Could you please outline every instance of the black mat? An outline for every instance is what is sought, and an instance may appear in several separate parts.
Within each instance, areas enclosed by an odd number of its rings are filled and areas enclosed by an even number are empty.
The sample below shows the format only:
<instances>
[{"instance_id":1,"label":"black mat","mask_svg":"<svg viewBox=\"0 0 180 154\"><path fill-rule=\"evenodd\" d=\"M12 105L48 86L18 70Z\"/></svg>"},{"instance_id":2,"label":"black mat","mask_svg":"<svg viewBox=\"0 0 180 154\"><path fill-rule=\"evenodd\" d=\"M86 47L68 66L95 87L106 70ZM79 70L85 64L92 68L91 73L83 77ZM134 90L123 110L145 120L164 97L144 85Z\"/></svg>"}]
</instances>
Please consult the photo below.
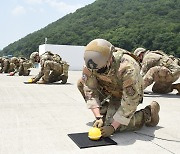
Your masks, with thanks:
<instances>
[{"instance_id":1,"label":"black mat","mask_svg":"<svg viewBox=\"0 0 180 154\"><path fill-rule=\"evenodd\" d=\"M80 149L85 148L93 147L102 146L113 145L117 145L117 143L110 138L109 137L103 138L98 139L100 140L94 141L89 139L88 137L88 133L87 132L85 133L80 133L68 134L68 135L76 144Z\"/></svg>"}]
</instances>

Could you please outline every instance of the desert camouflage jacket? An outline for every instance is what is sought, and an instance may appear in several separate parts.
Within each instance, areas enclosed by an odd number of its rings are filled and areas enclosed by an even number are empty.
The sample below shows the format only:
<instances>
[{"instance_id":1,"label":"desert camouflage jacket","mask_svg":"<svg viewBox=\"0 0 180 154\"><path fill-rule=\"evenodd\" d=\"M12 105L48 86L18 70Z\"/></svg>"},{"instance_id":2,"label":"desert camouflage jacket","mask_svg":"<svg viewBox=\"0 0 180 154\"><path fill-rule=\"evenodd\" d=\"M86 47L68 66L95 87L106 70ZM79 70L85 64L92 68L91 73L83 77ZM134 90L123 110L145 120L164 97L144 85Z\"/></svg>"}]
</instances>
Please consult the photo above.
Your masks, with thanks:
<instances>
[{"instance_id":1,"label":"desert camouflage jacket","mask_svg":"<svg viewBox=\"0 0 180 154\"><path fill-rule=\"evenodd\" d=\"M154 67L155 66L163 66L169 69L172 73L172 75L173 75L177 74L180 70L180 68L176 62L171 59L173 58L171 58L166 54L164 52L160 51L156 50L158 51L147 51L144 55L142 63L142 67L141 72L142 76L144 76L150 68Z\"/></svg>"},{"instance_id":2,"label":"desert camouflage jacket","mask_svg":"<svg viewBox=\"0 0 180 154\"><path fill-rule=\"evenodd\" d=\"M115 114L114 113L113 119L124 125L128 125L129 122L132 116L135 112L138 105L138 104L142 102L143 94L143 80L141 75L140 74L140 67L137 61L132 57L121 50L117 48L117 51L113 53L113 58L112 63L109 70L104 73L100 74L94 71L89 70L87 67L84 67L83 72L82 78L85 85L84 88L85 95L88 108L93 108L100 107L102 103L100 99L103 95L103 98L109 97L110 99L118 101L121 104L119 108Z\"/></svg>"}]
</instances>

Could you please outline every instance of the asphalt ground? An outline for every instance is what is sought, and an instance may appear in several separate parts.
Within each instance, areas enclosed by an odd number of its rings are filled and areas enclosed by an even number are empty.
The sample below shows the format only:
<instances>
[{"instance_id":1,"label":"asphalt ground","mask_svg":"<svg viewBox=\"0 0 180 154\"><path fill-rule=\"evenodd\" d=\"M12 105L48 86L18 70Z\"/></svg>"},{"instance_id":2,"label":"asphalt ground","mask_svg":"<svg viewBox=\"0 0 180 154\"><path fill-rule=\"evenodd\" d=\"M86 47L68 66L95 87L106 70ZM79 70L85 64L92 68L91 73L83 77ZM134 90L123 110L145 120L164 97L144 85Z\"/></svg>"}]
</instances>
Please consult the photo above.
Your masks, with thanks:
<instances>
[{"instance_id":1,"label":"asphalt ground","mask_svg":"<svg viewBox=\"0 0 180 154\"><path fill-rule=\"evenodd\" d=\"M150 154L154 153L159 154L163 154L180 153L180 96L176 95L176 90L169 94L155 94L151 92L151 87L147 88L146 92L150 94L145 94L143 104L138 105L138 109L144 108L147 105L154 100L158 102L161 108L160 113L160 123L155 127L147 127L145 126L140 130L136 132L115 133L111 138L118 143L116 145L96 147L81 149L69 138L67 134L88 132L92 125L94 117L90 110L88 110L84 101L76 86L77 81L81 75L81 71L70 71L69 74L68 83L64 85L58 82L53 84L46 85L32 84L24 84L28 79L38 73L38 69L32 69L31 76L7 76L7 74L0 74L0 154L71 154L82 154L105 154L107 153L114 154L118 153L123 154Z\"/></svg>"}]
</instances>

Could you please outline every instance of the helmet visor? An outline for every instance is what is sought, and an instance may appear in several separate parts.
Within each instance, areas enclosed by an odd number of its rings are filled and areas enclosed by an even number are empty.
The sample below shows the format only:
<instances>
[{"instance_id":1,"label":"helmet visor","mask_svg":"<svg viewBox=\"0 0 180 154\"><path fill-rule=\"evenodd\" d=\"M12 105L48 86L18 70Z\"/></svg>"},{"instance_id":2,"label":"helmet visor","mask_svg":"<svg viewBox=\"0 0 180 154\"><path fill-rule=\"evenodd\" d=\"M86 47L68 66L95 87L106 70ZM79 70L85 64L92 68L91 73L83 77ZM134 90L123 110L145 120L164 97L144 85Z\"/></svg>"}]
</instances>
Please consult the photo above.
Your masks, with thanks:
<instances>
[{"instance_id":1,"label":"helmet visor","mask_svg":"<svg viewBox=\"0 0 180 154\"><path fill-rule=\"evenodd\" d=\"M87 67L87 68L97 70L102 68L106 66L110 58L102 55L101 53L94 51L85 51L84 56L85 63Z\"/></svg>"}]
</instances>

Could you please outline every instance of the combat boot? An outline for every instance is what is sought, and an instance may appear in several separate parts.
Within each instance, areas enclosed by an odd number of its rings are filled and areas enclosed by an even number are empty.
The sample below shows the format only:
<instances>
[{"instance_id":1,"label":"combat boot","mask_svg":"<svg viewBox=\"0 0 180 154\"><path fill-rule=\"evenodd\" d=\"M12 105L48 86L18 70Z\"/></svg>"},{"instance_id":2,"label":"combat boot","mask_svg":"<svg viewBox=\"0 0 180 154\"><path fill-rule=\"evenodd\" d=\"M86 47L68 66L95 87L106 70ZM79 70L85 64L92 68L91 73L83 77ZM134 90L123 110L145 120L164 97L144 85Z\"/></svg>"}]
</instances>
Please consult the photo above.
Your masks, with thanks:
<instances>
[{"instance_id":1,"label":"combat boot","mask_svg":"<svg viewBox=\"0 0 180 154\"><path fill-rule=\"evenodd\" d=\"M64 75L61 76L62 82L60 83L65 84L67 81L68 77Z\"/></svg>"},{"instance_id":2,"label":"combat boot","mask_svg":"<svg viewBox=\"0 0 180 154\"><path fill-rule=\"evenodd\" d=\"M157 125L159 122L159 114L160 108L159 104L155 101L153 101L150 105L146 106L144 110L145 124L145 125L149 127L153 127Z\"/></svg>"},{"instance_id":3,"label":"combat boot","mask_svg":"<svg viewBox=\"0 0 180 154\"><path fill-rule=\"evenodd\" d=\"M172 87L172 89L176 89L178 91L177 95L180 95L180 83L176 83L178 84L173 84Z\"/></svg>"},{"instance_id":4,"label":"combat boot","mask_svg":"<svg viewBox=\"0 0 180 154\"><path fill-rule=\"evenodd\" d=\"M48 82L44 80L41 80L36 82L39 84L47 84Z\"/></svg>"}]
</instances>

